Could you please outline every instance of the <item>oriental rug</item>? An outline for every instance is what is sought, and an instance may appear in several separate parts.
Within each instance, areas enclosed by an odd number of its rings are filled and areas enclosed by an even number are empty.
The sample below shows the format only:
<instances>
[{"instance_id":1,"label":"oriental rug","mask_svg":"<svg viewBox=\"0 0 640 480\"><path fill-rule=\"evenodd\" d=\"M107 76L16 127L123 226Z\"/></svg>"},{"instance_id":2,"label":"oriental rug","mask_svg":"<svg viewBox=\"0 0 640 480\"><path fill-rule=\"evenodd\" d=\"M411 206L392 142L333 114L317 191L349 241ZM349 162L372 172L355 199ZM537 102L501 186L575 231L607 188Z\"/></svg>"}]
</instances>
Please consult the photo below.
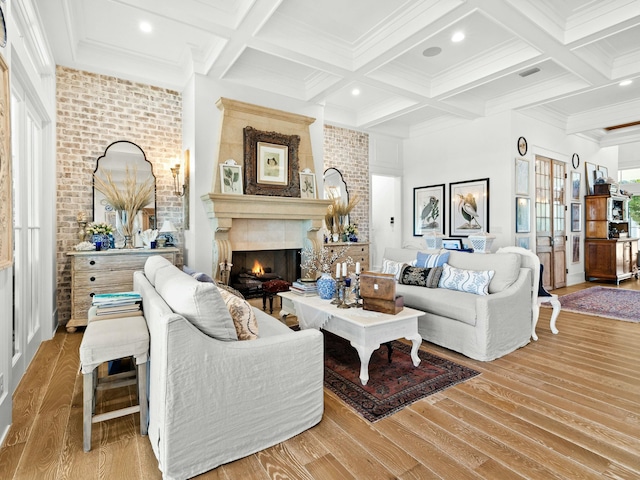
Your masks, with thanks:
<instances>
[{"instance_id":1,"label":"oriental rug","mask_svg":"<svg viewBox=\"0 0 640 480\"><path fill-rule=\"evenodd\" d=\"M388 362L388 349L384 345L372 353L369 365L369 381L364 387L359 380L360 360L358 354L348 341L325 331L325 368L324 385L371 423L391 415L405 407L425 397L476 376L479 372L421 350L418 353L421 362L418 367L414 367L410 356L411 346L398 341L392 341L392 362Z\"/></svg>"},{"instance_id":2,"label":"oriental rug","mask_svg":"<svg viewBox=\"0 0 640 480\"><path fill-rule=\"evenodd\" d=\"M633 322L640 322L640 291L608 287L597 286L558 297L563 310L626 321Z\"/></svg>"}]
</instances>

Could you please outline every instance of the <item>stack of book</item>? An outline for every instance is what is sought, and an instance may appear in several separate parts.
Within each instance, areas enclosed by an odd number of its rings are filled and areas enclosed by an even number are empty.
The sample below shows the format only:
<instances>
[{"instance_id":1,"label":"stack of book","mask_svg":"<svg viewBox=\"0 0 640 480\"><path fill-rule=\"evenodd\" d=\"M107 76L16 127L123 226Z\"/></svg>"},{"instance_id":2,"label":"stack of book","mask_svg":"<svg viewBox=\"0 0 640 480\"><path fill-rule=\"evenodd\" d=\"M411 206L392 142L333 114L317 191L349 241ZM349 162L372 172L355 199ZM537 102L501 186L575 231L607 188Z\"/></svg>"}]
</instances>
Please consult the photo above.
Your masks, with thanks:
<instances>
[{"instance_id":1,"label":"stack of book","mask_svg":"<svg viewBox=\"0 0 640 480\"><path fill-rule=\"evenodd\" d=\"M290 288L290 291L296 294L304 296L310 296L317 295L317 287L315 282L303 282L299 280L294 282L293 282Z\"/></svg>"},{"instance_id":2,"label":"stack of book","mask_svg":"<svg viewBox=\"0 0 640 480\"><path fill-rule=\"evenodd\" d=\"M96 307L96 316L102 319L111 318L137 316L142 316L141 303L141 295L136 292L116 292L118 293L94 294L92 301L92 305Z\"/></svg>"}]
</instances>

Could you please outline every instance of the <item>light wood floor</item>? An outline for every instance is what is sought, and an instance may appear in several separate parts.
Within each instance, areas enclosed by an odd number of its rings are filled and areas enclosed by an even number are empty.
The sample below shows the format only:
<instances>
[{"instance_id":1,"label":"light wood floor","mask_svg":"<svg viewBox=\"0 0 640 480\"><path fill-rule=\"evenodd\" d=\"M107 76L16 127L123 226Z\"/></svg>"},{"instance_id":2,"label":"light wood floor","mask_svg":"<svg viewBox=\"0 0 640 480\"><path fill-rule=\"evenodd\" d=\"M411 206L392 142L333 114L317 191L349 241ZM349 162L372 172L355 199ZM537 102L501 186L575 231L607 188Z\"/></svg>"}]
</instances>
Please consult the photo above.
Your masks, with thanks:
<instances>
[{"instance_id":1,"label":"light wood floor","mask_svg":"<svg viewBox=\"0 0 640 480\"><path fill-rule=\"evenodd\" d=\"M424 342L422 348L483 372L480 376L422 400L388 418L372 424L358 416L331 393L325 390L325 414L320 424L298 436L259 453L215 469L197 478L218 479L493 479L640 479L640 324L562 312L558 321L559 335L552 335L548 328L550 310L543 308L538 326L539 341L491 363L478 362ZM147 437L140 437L137 418L130 416L94 425L93 450L85 454L82 449L82 384L78 369L78 351L82 334L59 331L51 341L44 342L14 396L14 423L0 454L0 479L152 479L161 477ZM109 408L131 401L126 395L109 399ZM640 289L639 280L624 281L619 288ZM585 284L556 291L560 295L595 284Z\"/></svg>"}]
</instances>

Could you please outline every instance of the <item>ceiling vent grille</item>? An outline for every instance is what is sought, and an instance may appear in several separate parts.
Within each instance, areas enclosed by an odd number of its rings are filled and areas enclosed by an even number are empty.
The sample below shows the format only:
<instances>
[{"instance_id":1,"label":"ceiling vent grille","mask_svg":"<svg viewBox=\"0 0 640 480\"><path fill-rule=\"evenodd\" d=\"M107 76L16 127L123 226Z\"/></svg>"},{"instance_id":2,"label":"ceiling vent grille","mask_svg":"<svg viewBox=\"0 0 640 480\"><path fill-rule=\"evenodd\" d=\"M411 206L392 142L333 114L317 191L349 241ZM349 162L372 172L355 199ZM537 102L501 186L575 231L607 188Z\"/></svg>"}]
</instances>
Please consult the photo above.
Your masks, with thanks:
<instances>
[{"instance_id":1,"label":"ceiling vent grille","mask_svg":"<svg viewBox=\"0 0 640 480\"><path fill-rule=\"evenodd\" d=\"M524 71L518 74L523 78L539 72L541 68L535 67L528 70Z\"/></svg>"}]
</instances>

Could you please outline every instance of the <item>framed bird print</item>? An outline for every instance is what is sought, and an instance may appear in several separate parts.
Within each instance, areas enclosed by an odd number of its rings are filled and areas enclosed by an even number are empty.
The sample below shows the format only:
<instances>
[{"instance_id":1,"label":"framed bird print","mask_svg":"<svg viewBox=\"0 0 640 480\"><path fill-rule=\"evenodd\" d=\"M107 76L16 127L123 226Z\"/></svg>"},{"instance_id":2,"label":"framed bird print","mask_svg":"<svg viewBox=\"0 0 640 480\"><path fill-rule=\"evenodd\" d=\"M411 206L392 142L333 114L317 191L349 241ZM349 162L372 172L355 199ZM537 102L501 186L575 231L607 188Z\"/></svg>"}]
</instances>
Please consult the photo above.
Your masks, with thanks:
<instances>
[{"instance_id":1,"label":"framed bird print","mask_svg":"<svg viewBox=\"0 0 640 480\"><path fill-rule=\"evenodd\" d=\"M445 185L442 184L419 187L414 187L414 227L413 236L420 236L433 231L444 234L445 230L444 220L445 216Z\"/></svg>"},{"instance_id":2,"label":"framed bird print","mask_svg":"<svg viewBox=\"0 0 640 480\"><path fill-rule=\"evenodd\" d=\"M470 235L482 232L489 232L489 178L458 182L453 182L449 184L449 194L451 209L449 220L450 225L449 234L452 237L466 237Z\"/></svg>"}]
</instances>

